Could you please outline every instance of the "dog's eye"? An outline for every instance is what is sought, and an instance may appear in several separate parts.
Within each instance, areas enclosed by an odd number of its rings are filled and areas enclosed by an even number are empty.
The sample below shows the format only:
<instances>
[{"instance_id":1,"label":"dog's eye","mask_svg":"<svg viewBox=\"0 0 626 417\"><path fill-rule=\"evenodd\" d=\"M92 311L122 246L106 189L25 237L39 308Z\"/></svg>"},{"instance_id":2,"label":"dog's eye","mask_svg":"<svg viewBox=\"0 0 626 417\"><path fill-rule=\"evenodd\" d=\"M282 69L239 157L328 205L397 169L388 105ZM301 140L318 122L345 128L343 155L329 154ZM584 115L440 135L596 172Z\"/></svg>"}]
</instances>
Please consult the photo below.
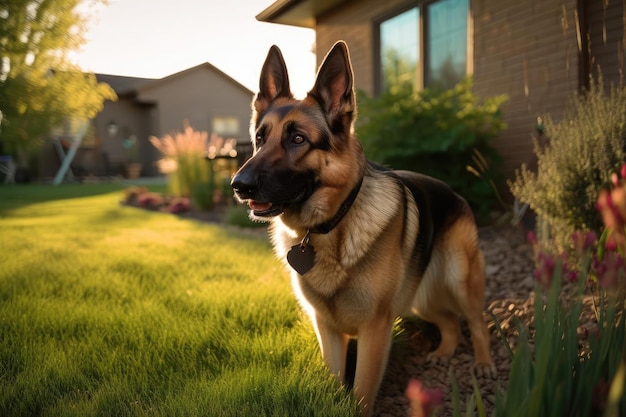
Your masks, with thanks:
<instances>
[{"instance_id":1,"label":"dog's eye","mask_svg":"<svg viewBox=\"0 0 626 417\"><path fill-rule=\"evenodd\" d=\"M259 132L259 133L256 134L255 140L256 146L260 146L263 142L263 138L264 140L263 134Z\"/></svg>"},{"instance_id":2,"label":"dog's eye","mask_svg":"<svg viewBox=\"0 0 626 417\"><path fill-rule=\"evenodd\" d=\"M292 139L292 143L297 144L301 144L305 142L305 140L304 136L300 135L294 135Z\"/></svg>"}]
</instances>

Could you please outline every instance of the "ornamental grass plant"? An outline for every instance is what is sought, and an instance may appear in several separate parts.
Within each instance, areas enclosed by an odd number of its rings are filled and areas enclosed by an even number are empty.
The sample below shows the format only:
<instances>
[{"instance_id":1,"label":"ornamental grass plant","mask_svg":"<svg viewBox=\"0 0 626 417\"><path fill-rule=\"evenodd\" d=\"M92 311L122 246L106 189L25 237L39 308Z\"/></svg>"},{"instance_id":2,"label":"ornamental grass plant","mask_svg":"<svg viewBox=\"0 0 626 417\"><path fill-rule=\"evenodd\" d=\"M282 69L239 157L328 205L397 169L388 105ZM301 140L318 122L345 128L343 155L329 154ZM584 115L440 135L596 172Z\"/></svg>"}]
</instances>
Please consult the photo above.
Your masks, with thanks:
<instances>
[{"instance_id":1,"label":"ornamental grass plant","mask_svg":"<svg viewBox=\"0 0 626 417\"><path fill-rule=\"evenodd\" d=\"M173 132L164 136L163 138L151 137L150 142L161 153L162 158L158 163L160 171L168 175L169 192L175 196L182 197L193 197L194 191L198 192L200 186L210 188L210 168L206 158L209 146L208 132L196 131L185 120L183 132Z\"/></svg>"}]
</instances>

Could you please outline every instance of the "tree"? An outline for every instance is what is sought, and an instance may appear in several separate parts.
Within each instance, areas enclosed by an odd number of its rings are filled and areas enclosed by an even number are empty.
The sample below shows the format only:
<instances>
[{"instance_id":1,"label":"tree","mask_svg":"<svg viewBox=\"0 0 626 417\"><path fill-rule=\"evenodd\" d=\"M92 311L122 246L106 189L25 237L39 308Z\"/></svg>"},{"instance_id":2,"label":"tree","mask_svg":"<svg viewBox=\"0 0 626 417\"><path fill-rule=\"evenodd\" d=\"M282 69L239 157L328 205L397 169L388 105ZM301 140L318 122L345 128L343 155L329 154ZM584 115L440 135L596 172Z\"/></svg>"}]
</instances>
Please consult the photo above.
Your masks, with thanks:
<instances>
[{"instance_id":1,"label":"tree","mask_svg":"<svg viewBox=\"0 0 626 417\"><path fill-rule=\"evenodd\" d=\"M66 120L92 118L102 110L104 101L117 99L113 90L106 84L97 82L94 73L84 73L68 59L68 53L77 49L85 43L84 35L88 17L80 12L78 7L81 0L4 0L0 7L0 110L3 114L0 138L3 153L14 155L23 166L39 150L45 138L53 128L60 126ZM108 0L86 0L92 3L106 3Z\"/></svg>"}]
</instances>

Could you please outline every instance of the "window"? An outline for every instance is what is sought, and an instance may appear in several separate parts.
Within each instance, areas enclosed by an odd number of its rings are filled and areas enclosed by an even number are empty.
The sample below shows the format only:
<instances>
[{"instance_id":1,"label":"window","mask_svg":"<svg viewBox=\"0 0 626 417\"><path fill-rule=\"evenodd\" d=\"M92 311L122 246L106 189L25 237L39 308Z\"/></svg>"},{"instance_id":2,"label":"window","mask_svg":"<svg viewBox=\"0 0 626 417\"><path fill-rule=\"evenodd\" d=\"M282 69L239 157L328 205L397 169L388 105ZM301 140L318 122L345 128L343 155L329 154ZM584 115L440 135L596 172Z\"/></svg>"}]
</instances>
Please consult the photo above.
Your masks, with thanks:
<instances>
[{"instance_id":1,"label":"window","mask_svg":"<svg viewBox=\"0 0 626 417\"><path fill-rule=\"evenodd\" d=\"M420 52L420 47L418 26L419 20L419 9L416 7L385 21L380 24L380 52L381 74L381 91L386 91L404 84L418 85L418 75Z\"/></svg>"},{"instance_id":2,"label":"window","mask_svg":"<svg viewBox=\"0 0 626 417\"><path fill-rule=\"evenodd\" d=\"M237 138L240 132L239 129L240 124L238 117L215 117L212 121L212 132L223 138Z\"/></svg>"},{"instance_id":3,"label":"window","mask_svg":"<svg viewBox=\"0 0 626 417\"><path fill-rule=\"evenodd\" d=\"M440 0L432 2L423 2L419 5L380 22L378 27L379 37L379 73L378 92L392 91L408 84L415 89L425 87L451 88L467 74L468 0Z\"/></svg>"}]
</instances>

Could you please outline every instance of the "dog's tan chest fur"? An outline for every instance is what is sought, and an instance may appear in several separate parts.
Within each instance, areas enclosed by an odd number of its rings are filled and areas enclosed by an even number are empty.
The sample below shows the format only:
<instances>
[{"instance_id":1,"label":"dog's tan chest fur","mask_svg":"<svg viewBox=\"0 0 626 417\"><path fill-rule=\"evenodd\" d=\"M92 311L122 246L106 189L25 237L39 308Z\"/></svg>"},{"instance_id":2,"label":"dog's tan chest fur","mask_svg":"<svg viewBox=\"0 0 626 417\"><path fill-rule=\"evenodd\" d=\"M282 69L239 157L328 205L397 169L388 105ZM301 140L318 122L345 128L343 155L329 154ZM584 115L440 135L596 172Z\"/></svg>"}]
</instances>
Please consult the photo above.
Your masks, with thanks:
<instances>
[{"instance_id":1,"label":"dog's tan chest fur","mask_svg":"<svg viewBox=\"0 0 626 417\"><path fill-rule=\"evenodd\" d=\"M391 269L403 277L406 271L406 259L412 250L412 240L388 242L380 239L384 232L395 227L408 227L406 236L414 236L417 231L417 214L413 200L409 198L407 202L411 207L407 221L403 223L405 194L401 185L393 178L378 174L374 177L365 177L359 194L353 206L341 223L329 234L310 234L310 244L315 248L316 258L314 267L302 277L292 271L292 282L302 304L309 304L322 316L339 326L344 333L354 334L359 324L378 312L379 305L395 298L397 290L396 284L402 281L387 275ZM276 218L272 227L272 237L278 257L285 260L287 251L293 246L300 243L306 231L293 231ZM381 265L381 258L386 258L384 272L372 268L372 264ZM348 223L350 228L341 226Z\"/></svg>"}]
</instances>

